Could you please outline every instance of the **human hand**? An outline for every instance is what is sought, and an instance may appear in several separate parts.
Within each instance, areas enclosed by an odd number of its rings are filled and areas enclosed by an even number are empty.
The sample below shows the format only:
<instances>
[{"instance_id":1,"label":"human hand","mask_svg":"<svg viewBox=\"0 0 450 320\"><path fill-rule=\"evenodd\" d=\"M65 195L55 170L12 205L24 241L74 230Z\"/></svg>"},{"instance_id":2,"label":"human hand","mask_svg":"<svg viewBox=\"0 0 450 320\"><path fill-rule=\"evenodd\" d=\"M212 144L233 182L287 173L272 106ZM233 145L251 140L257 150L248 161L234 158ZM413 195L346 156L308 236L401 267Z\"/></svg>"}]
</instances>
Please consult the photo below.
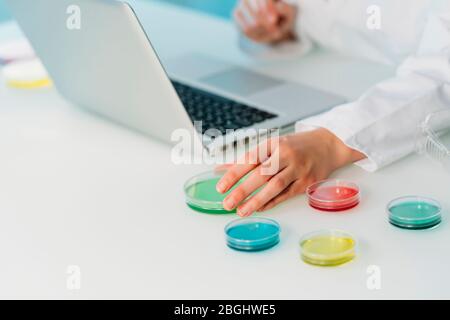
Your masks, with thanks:
<instances>
[{"instance_id":1,"label":"human hand","mask_svg":"<svg viewBox=\"0 0 450 320\"><path fill-rule=\"evenodd\" d=\"M286 3L280 0L241 0L234 12L234 18L243 33L252 40L259 43L273 44L294 38L294 33L297 14L297 7Z\"/></svg>"},{"instance_id":2,"label":"human hand","mask_svg":"<svg viewBox=\"0 0 450 320\"><path fill-rule=\"evenodd\" d=\"M350 163L363 159L364 155L348 147L332 133L325 129L316 130L268 140L265 146L261 145L248 153L243 162L227 167L227 171L217 185L217 191L224 194L245 176L249 174L247 178L226 197L223 203L224 208L231 211L236 208L239 216L248 217L256 211L265 211L294 196L305 192L306 188L313 183L327 178L333 171ZM267 150L266 155L260 150ZM275 166L275 170L267 170ZM252 194L259 189L258 193Z\"/></svg>"}]
</instances>

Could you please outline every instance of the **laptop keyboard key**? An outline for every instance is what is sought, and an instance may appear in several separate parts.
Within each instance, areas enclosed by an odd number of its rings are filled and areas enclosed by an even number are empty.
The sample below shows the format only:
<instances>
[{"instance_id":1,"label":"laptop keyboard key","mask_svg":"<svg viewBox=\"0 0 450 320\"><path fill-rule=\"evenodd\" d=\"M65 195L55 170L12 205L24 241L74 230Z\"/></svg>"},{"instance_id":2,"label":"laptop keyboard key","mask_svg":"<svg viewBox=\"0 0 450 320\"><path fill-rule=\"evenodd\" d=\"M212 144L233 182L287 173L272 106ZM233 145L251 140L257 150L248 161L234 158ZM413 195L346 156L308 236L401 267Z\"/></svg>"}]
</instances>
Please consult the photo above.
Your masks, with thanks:
<instances>
[{"instance_id":1,"label":"laptop keyboard key","mask_svg":"<svg viewBox=\"0 0 450 320\"><path fill-rule=\"evenodd\" d=\"M225 134L227 129L238 129L251 126L276 117L276 115L239 103L233 101L180 83L172 80L173 85L192 121L203 121L202 126L202 133L209 129L214 128Z\"/></svg>"}]
</instances>

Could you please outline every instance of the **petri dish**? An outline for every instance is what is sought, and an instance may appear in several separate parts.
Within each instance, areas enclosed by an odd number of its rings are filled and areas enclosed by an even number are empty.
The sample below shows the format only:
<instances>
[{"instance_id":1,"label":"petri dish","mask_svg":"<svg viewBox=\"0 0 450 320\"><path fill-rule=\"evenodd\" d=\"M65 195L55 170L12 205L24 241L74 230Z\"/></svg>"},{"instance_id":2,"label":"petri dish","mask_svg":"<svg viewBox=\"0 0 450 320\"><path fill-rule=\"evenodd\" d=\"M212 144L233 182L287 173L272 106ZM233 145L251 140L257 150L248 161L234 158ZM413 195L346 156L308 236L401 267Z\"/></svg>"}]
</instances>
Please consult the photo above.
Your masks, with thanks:
<instances>
[{"instance_id":1,"label":"petri dish","mask_svg":"<svg viewBox=\"0 0 450 320\"><path fill-rule=\"evenodd\" d=\"M237 210L229 211L225 210L222 203L226 196L234 190L241 182L237 184L230 190L224 194L217 192L216 185L223 175L223 171L218 172L214 171L199 174L188 180L185 184L184 189L186 201L187 204L190 208L199 212L213 214L224 214L235 213Z\"/></svg>"},{"instance_id":2,"label":"petri dish","mask_svg":"<svg viewBox=\"0 0 450 320\"><path fill-rule=\"evenodd\" d=\"M33 49L28 41L24 39L16 40L0 44L0 64L6 64L22 60L27 60L35 58L35 54Z\"/></svg>"},{"instance_id":3,"label":"petri dish","mask_svg":"<svg viewBox=\"0 0 450 320\"><path fill-rule=\"evenodd\" d=\"M247 218L235 220L226 225L225 230L227 244L230 248L241 251L262 251L271 248L279 243L280 239L280 225L275 221L270 219L257 217Z\"/></svg>"},{"instance_id":4,"label":"petri dish","mask_svg":"<svg viewBox=\"0 0 450 320\"><path fill-rule=\"evenodd\" d=\"M360 190L358 185L354 183L342 180L326 180L317 182L311 185L307 188L306 192L310 206L316 209L324 211L341 211L350 209L358 205L360 201Z\"/></svg>"},{"instance_id":5,"label":"petri dish","mask_svg":"<svg viewBox=\"0 0 450 320\"><path fill-rule=\"evenodd\" d=\"M303 261L311 265L324 266L337 266L353 260L356 255L356 241L354 237L348 233L338 230L321 230L305 235L300 241L301 257Z\"/></svg>"},{"instance_id":6,"label":"petri dish","mask_svg":"<svg viewBox=\"0 0 450 320\"><path fill-rule=\"evenodd\" d=\"M405 196L393 200L388 204L387 209L388 210L389 222L393 225L400 228L416 230L432 228L440 224L442 220L441 213L442 209L439 202L430 198L418 196Z\"/></svg>"},{"instance_id":7,"label":"petri dish","mask_svg":"<svg viewBox=\"0 0 450 320\"><path fill-rule=\"evenodd\" d=\"M3 69L3 76L7 85L8 86L13 88L22 89L32 89L45 87L49 87L52 83L43 65L39 60L35 59L35 60L16 62L6 65Z\"/></svg>"},{"instance_id":8,"label":"petri dish","mask_svg":"<svg viewBox=\"0 0 450 320\"><path fill-rule=\"evenodd\" d=\"M440 163L443 167L445 169L450 172L450 108L446 108L430 114L429 114L422 123L416 138L416 150L419 154L423 154L425 155L436 163Z\"/></svg>"}]
</instances>

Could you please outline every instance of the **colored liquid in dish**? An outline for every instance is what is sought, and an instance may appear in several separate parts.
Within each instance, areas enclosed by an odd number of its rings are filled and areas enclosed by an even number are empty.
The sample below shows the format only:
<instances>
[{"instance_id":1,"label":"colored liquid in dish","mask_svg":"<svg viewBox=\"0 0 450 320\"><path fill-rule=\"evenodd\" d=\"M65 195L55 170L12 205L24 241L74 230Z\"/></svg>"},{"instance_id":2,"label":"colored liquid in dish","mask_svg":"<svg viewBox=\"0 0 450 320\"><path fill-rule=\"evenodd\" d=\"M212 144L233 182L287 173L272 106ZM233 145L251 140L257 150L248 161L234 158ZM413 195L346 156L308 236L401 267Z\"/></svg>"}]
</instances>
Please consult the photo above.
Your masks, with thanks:
<instances>
[{"instance_id":1,"label":"colored liquid in dish","mask_svg":"<svg viewBox=\"0 0 450 320\"><path fill-rule=\"evenodd\" d=\"M348 186L341 186L337 185L333 186L332 185L328 186L324 185L325 186L319 186L308 191L309 202L310 206L316 209L327 211L340 211L349 209L354 207L359 204L360 199L359 196L359 191L357 188Z\"/></svg>"},{"instance_id":2,"label":"colored liquid in dish","mask_svg":"<svg viewBox=\"0 0 450 320\"><path fill-rule=\"evenodd\" d=\"M249 251L259 251L268 249L278 244L280 240L279 236L280 232L280 228L278 224L272 220L260 218L250 218L246 219L242 219L234 221L227 226L225 230L228 246L236 250Z\"/></svg>"},{"instance_id":3,"label":"colored liquid in dish","mask_svg":"<svg viewBox=\"0 0 450 320\"><path fill-rule=\"evenodd\" d=\"M425 229L433 227L441 223L441 209L438 204L425 200L419 200L414 201L410 199L405 199L405 201L396 203L389 206L389 219L390 223L400 228L413 229Z\"/></svg>"},{"instance_id":4,"label":"colored liquid in dish","mask_svg":"<svg viewBox=\"0 0 450 320\"><path fill-rule=\"evenodd\" d=\"M322 266L336 266L347 262L353 259L356 255L355 250L356 243L354 239L348 235L332 234L324 234L322 235L318 234L305 239L301 243L301 256L304 261L310 264Z\"/></svg>"},{"instance_id":5,"label":"colored liquid in dish","mask_svg":"<svg viewBox=\"0 0 450 320\"><path fill-rule=\"evenodd\" d=\"M237 210L229 211L224 209L222 203L225 198L236 188L238 184L234 186L231 190L224 194L219 193L216 189L216 185L221 178L220 176L216 176L204 180L200 180L186 187L185 191L186 195L189 200L187 202L188 206L197 211L205 213L220 214L224 214L233 213Z\"/></svg>"},{"instance_id":6,"label":"colored liquid in dish","mask_svg":"<svg viewBox=\"0 0 450 320\"><path fill-rule=\"evenodd\" d=\"M28 81L15 81L11 80L6 82L7 86L17 89L34 89L53 86L52 85L52 81L49 79L40 79L42 80Z\"/></svg>"},{"instance_id":7,"label":"colored liquid in dish","mask_svg":"<svg viewBox=\"0 0 450 320\"><path fill-rule=\"evenodd\" d=\"M313 196L322 200L328 201L343 200L353 197L359 193L357 189L346 187L335 186L331 186L329 187L323 187L319 188L312 193Z\"/></svg>"},{"instance_id":8,"label":"colored liquid in dish","mask_svg":"<svg viewBox=\"0 0 450 320\"><path fill-rule=\"evenodd\" d=\"M39 60L35 59L34 60L20 61L9 64L3 68L2 73L6 84L10 87L18 89L33 89L52 86L52 83L45 68Z\"/></svg>"}]
</instances>

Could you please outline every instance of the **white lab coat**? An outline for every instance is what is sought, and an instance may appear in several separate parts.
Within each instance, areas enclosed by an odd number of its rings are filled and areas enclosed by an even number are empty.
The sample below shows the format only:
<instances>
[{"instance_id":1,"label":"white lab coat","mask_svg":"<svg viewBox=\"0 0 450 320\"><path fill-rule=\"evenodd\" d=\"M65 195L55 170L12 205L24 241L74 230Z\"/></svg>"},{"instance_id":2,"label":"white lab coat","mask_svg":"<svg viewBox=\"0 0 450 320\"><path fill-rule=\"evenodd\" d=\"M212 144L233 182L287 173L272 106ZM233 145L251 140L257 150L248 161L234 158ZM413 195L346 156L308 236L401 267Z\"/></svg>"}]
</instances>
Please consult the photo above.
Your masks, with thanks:
<instances>
[{"instance_id":1,"label":"white lab coat","mask_svg":"<svg viewBox=\"0 0 450 320\"><path fill-rule=\"evenodd\" d=\"M393 162L414 151L416 134L420 124L428 114L444 108L450 108L450 0L288 0L298 4L300 13L297 28L301 45L307 47L316 44L349 55L398 66L396 77L382 82L370 89L358 100L335 108L328 112L300 121L298 128L314 126L327 128L343 141L348 146L365 154L368 158L356 163L368 171L374 171ZM377 5L381 10L381 30L370 29L367 25L369 15L366 10L373 5Z\"/></svg>"}]
</instances>

